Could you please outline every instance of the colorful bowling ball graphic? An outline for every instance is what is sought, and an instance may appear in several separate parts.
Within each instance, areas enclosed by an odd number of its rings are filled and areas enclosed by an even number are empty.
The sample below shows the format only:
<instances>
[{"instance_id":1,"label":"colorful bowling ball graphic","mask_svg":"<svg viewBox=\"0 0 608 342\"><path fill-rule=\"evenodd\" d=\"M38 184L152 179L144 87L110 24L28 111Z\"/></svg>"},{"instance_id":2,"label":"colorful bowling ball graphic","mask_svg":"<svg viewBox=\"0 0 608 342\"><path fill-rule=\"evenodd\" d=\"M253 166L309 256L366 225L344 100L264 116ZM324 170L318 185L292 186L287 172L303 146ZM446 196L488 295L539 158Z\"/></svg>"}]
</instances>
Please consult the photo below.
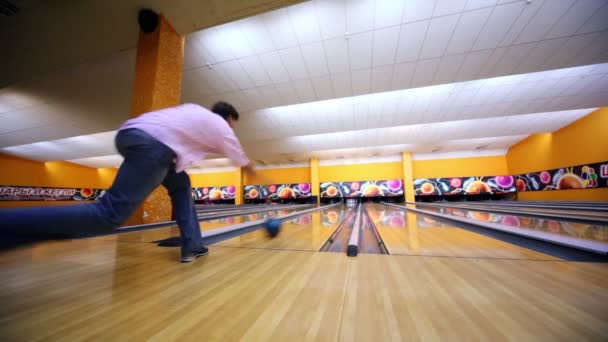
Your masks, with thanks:
<instances>
[{"instance_id":1,"label":"colorful bowling ball graphic","mask_svg":"<svg viewBox=\"0 0 608 342\"><path fill-rule=\"evenodd\" d=\"M450 181L450 185L455 188L460 188L462 186L462 182L460 178L452 178Z\"/></svg>"},{"instance_id":2,"label":"colorful bowling ball graphic","mask_svg":"<svg viewBox=\"0 0 608 342\"><path fill-rule=\"evenodd\" d=\"M88 188L84 188L80 190L80 193L83 198L88 198L92 196L93 196L94 192L92 189Z\"/></svg>"},{"instance_id":3,"label":"colorful bowling ball graphic","mask_svg":"<svg viewBox=\"0 0 608 342\"><path fill-rule=\"evenodd\" d=\"M305 193L309 193L311 189L311 185L308 183L302 183L298 185L300 192Z\"/></svg>"},{"instance_id":4,"label":"colorful bowling ball graphic","mask_svg":"<svg viewBox=\"0 0 608 342\"><path fill-rule=\"evenodd\" d=\"M401 190L402 188L402 181L400 180L390 180L388 181L387 182L387 186L392 192L396 192Z\"/></svg>"},{"instance_id":5,"label":"colorful bowling ball graphic","mask_svg":"<svg viewBox=\"0 0 608 342\"><path fill-rule=\"evenodd\" d=\"M209 188L203 188L202 192L204 195L208 195L209 191Z\"/></svg>"},{"instance_id":6,"label":"colorful bowling ball graphic","mask_svg":"<svg viewBox=\"0 0 608 342\"><path fill-rule=\"evenodd\" d=\"M540 173L540 181L545 184L549 184L551 181L551 176L549 172L545 171L544 171Z\"/></svg>"},{"instance_id":7,"label":"colorful bowling ball graphic","mask_svg":"<svg viewBox=\"0 0 608 342\"><path fill-rule=\"evenodd\" d=\"M210 192L209 197L212 200L216 200L223 199L223 195L221 191L219 190L214 190Z\"/></svg>"},{"instance_id":8,"label":"colorful bowling ball graphic","mask_svg":"<svg viewBox=\"0 0 608 342\"><path fill-rule=\"evenodd\" d=\"M247 197L250 198L257 198L259 197L259 193L257 189L253 188L252 190L251 188L247 194Z\"/></svg>"},{"instance_id":9,"label":"colorful bowling ball graphic","mask_svg":"<svg viewBox=\"0 0 608 342\"><path fill-rule=\"evenodd\" d=\"M339 193L337 187L336 187L332 185L327 188L326 193L328 197L334 197L338 195Z\"/></svg>"},{"instance_id":10,"label":"colorful bowling ball graphic","mask_svg":"<svg viewBox=\"0 0 608 342\"><path fill-rule=\"evenodd\" d=\"M512 176L497 176L496 178L495 176L495 181L498 186L504 189L509 188L514 185L514 177Z\"/></svg>"},{"instance_id":11,"label":"colorful bowling ball graphic","mask_svg":"<svg viewBox=\"0 0 608 342\"><path fill-rule=\"evenodd\" d=\"M281 198L294 198L296 197L294 192L291 188L285 187L280 191L279 196Z\"/></svg>"},{"instance_id":12,"label":"colorful bowling ball graphic","mask_svg":"<svg viewBox=\"0 0 608 342\"><path fill-rule=\"evenodd\" d=\"M472 194L487 193L491 192L491 188L485 183L481 181L472 181L467 187L465 191L468 193Z\"/></svg>"},{"instance_id":13,"label":"colorful bowling ball graphic","mask_svg":"<svg viewBox=\"0 0 608 342\"><path fill-rule=\"evenodd\" d=\"M575 189L584 188L585 186L582 179L576 175L571 173L566 173L558 180L557 184L557 188L560 189Z\"/></svg>"},{"instance_id":14,"label":"colorful bowling ball graphic","mask_svg":"<svg viewBox=\"0 0 608 342\"><path fill-rule=\"evenodd\" d=\"M517 179L516 182L516 187L518 192L521 192L526 191L526 185L525 181L521 179Z\"/></svg>"},{"instance_id":15,"label":"colorful bowling ball graphic","mask_svg":"<svg viewBox=\"0 0 608 342\"><path fill-rule=\"evenodd\" d=\"M350 189L354 191L356 191L360 189L360 183L356 182L352 182L350 186Z\"/></svg>"},{"instance_id":16,"label":"colorful bowling ball graphic","mask_svg":"<svg viewBox=\"0 0 608 342\"><path fill-rule=\"evenodd\" d=\"M381 188L374 184L369 184L363 191L363 196L372 197L383 196L383 192Z\"/></svg>"},{"instance_id":17,"label":"colorful bowling ball graphic","mask_svg":"<svg viewBox=\"0 0 608 342\"><path fill-rule=\"evenodd\" d=\"M276 192L276 185L270 185L269 188L269 192L274 193Z\"/></svg>"},{"instance_id":18,"label":"colorful bowling ball graphic","mask_svg":"<svg viewBox=\"0 0 608 342\"><path fill-rule=\"evenodd\" d=\"M426 194L430 194L434 193L435 189L432 183L428 182L426 182L422 184L420 188L421 193Z\"/></svg>"}]
</instances>

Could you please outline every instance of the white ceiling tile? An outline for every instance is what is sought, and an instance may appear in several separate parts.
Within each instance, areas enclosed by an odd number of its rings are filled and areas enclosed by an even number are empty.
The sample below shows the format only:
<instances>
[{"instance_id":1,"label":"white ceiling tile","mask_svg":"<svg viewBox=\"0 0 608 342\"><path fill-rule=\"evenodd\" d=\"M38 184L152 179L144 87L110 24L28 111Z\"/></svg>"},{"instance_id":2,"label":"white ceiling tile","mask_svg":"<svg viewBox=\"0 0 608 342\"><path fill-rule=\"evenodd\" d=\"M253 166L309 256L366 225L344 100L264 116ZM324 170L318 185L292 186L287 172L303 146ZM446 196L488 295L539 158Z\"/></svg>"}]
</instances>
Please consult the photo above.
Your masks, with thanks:
<instances>
[{"instance_id":1,"label":"white ceiling tile","mask_svg":"<svg viewBox=\"0 0 608 342\"><path fill-rule=\"evenodd\" d=\"M268 86L263 86L257 88L260 94L263 104L262 108L275 107L281 105L279 93L275 86L276 85L266 85Z\"/></svg>"},{"instance_id":2,"label":"white ceiling tile","mask_svg":"<svg viewBox=\"0 0 608 342\"><path fill-rule=\"evenodd\" d=\"M461 12L464 8L464 7L468 0L450 0L448 1L439 1L436 3L433 15L435 17L447 15Z\"/></svg>"},{"instance_id":3,"label":"white ceiling tile","mask_svg":"<svg viewBox=\"0 0 608 342\"><path fill-rule=\"evenodd\" d=\"M406 0L383 0L381 1L376 1L375 6L375 13L374 26L376 29L400 24L402 18L403 10L405 6Z\"/></svg>"},{"instance_id":4,"label":"white ceiling tile","mask_svg":"<svg viewBox=\"0 0 608 342\"><path fill-rule=\"evenodd\" d=\"M397 63L417 60L426 35L426 32L430 21L422 21L403 25L401 27L401 31L399 37L399 45L398 45L396 61Z\"/></svg>"},{"instance_id":5,"label":"white ceiling tile","mask_svg":"<svg viewBox=\"0 0 608 342\"><path fill-rule=\"evenodd\" d=\"M299 79L292 81L292 83L301 102L309 102L316 101L316 95L314 89L310 80L308 79Z\"/></svg>"},{"instance_id":6,"label":"white ceiling tile","mask_svg":"<svg viewBox=\"0 0 608 342\"><path fill-rule=\"evenodd\" d=\"M292 79L299 79L308 77L308 76L304 60L301 53L299 45L288 49L280 50L279 52L281 59L291 78Z\"/></svg>"},{"instance_id":7,"label":"white ceiling tile","mask_svg":"<svg viewBox=\"0 0 608 342\"><path fill-rule=\"evenodd\" d=\"M226 74L231 80L235 82L239 89L245 89L253 87L254 83L248 75L243 69L238 61L233 60L222 63L220 66Z\"/></svg>"},{"instance_id":8,"label":"white ceiling tile","mask_svg":"<svg viewBox=\"0 0 608 342\"><path fill-rule=\"evenodd\" d=\"M349 71L350 67L348 55L348 41L341 37L324 41L323 43L326 53L328 66L330 73L339 73Z\"/></svg>"},{"instance_id":9,"label":"white ceiling tile","mask_svg":"<svg viewBox=\"0 0 608 342\"><path fill-rule=\"evenodd\" d=\"M321 42L315 43L301 46L302 55L303 55L309 74L313 77L323 76L329 74L327 63L325 56L325 52L323 46Z\"/></svg>"},{"instance_id":10,"label":"white ceiling tile","mask_svg":"<svg viewBox=\"0 0 608 342\"><path fill-rule=\"evenodd\" d=\"M221 62L230 60L235 58L232 51L227 44L225 44L218 32L215 28L212 28L201 31L197 36L200 42L204 48L213 58L214 62Z\"/></svg>"},{"instance_id":11,"label":"white ceiling tile","mask_svg":"<svg viewBox=\"0 0 608 342\"><path fill-rule=\"evenodd\" d=\"M584 65L596 63L605 63L608 59L601 60L601 55L608 53L608 31L604 31L597 36L592 43L579 53L573 60L572 65Z\"/></svg>"},{"instance_id":12,"label":"white ceiling tile","mask_svg":"<svg viewBox=\"0 0 608 342\"><path fill-rule=\"evenodd\" d=\"M498 76L502 76L512 74L515 69L519 64L521 60L526 59L533 49L534 49L538 43L534 42L532 43L522 44L508 47L506 52L494 66L489 75L493 77Z\"/></svg>"},{"instance_id":13,"label":"white ceiling tile","mask_svg":"<svg viewBox=\"0 0 608 342\"><path fill-rule=\"evenodd\" d=\"M431 18L434 10L435 6L437 0L407 0L405 4L404 12L402 17L404 23L413 22Z\"/></svg>"},{"instance_id":14,"label":"white ceiling tile","mask_svg":"<svg viewBox=\"0 0 608 342\"><path fill-rule=\"evenodd\" d=\"M249 88L251 89L247 89L243 90L243 94L247 101L252 104L252 108L255 109L260 109L265 107L265 105L263 97L258 88Z\"/></svg>"},{"instance_id":15,"label":"white ceiling tile","mask_svg":"<svg viewBox=\"0 0 608 342\"><path fill-rule=\"evenodd\" d=\"M477 77L482 78L492 77L492 71L497 63L502 59L506 52L507 52L508 48L504 47L493 49L492 53L485 63L486 64L477 66L479 67L481 66L480 71Z\"/></svg>"},{"instance_id":16,"label":"white ceiling tile","mask_svg":"<svg viewBox=\"0 0 608 342\"><path fill-rule=\"evenodd\" d=\"M242 32L238 23L227 23L216 28L221 40L231 49L232 55L236 58L240 58L254 54L255 50L243 32Z\"/></svg>"},{"instance_id":17,"label":"white ceiling tile","mask_svg":"<svg viewBox=\"0 0 608 342\"><path fill-rule=\"evenodd\" d=\"M601 6L608 4L605 0L581 0L583 1L578 1L568 10L566 14L561 17L557 23L553 26L549 32L544 38L547 39L569 36L575 34L590 17L594 15Z\"/></svg>"},{"instance_id":18,"label":"white ceiling tile","mask_svg":"<svg viewBox=\"0 0 608 342\"><path fill-rule=\"evenodd\" d=\"M297 38L290 20L286 8L262 14L262 20L276 48L281 49L292 47L298 43Z\"/></svg>"},{"instance_id":19,"label":"white ceiling tile","mask_svg":"<svg viewBox=\"0 0 608 342\"><path fill-rule=\"evenodd\" d=\"M332 74L331 77L333 89L335 96L339 98L344 97L352 96L351 81L350 74L351 73L347 72Z\"/></svg>"},{"instance_id":20,"label":"white ceiling tile","mask_svg":"<svg viewBox=\"0 0 608 342\"><path fill-rule=\"evenodd\" d=\"M396 53L400 29L399 25L377 30L374 31L373 46L373 65L377 66L390 64L394 64Z\"/></svg>"},{"instance_id":21,"label":"white ceiling tile","mask_svg":"<svg viewBox=\"0 0 608 342\"><path fill-rule=\"evenodd\" d=\"M444 16L446 17L435 18L431 20L422 49L420 56L420 58L430 58L442 56L458 22L459 15Z\"/></svg>"},{"instance_id":22,"label":"white ceiling tile","mask_svg":"<svg viewBox=\"0 0 608 342\"><path fill-rule=\"evenodd\" d=\"M348 40L349 54L350 63L351 69L370 68L372 61L373 31L366 32L352 35Z\"/></svg>"},{"instance_id":23,"label":"white ceiling tile","mask_svg":"<svg viewBox=\"0 0 608 342\"><path fill-rule=\"evenodd\" d=\"M276 84L276 88L280 95L286 102L290 104L299 103L300 101L297 93L294 87L291 83L292 82L284 82L286 83L282 83Z\"/></svg>"},{"instance_id":24,"label":"white ceiling tile","mask_svg":"<svg viewBox=\"0 0 608 342\"><path fill-rule=\"evenodd\" d=\"M238 86L227 73L222 64L213 65L212 69L215 73L212 73L211 82L217 82L218 93L231 92L238 91L239 87Z\"/></svg>"},{"instance_id":25,"label":"white ceiling tile","mask_svg":"<svg viewBox=\"0 0 608 342\"><path fill-rule=\"evenodd\" d=\"M312 83L318 100L325 100L330 99L334 97L332 82L329 76L324 77L312 78Z\"/></svg>"},{"instance_id":26,"label":"white ceiling tile","mask_svg":"<svg viewBox=\"0 0 608 342\"><path fill-rule=\"evenodd\" d=\"M370 92L371 88L371 69L363 69L361 70L355 70L351 72L351 81L353 93L354 96L359 95L366 94Z\"/></svg>"},{"instance_id":27,"label":"white ceiling tile","mask_svg":"<svg viewBox=\"0 0 608 342\"><path fill-rule=\"evenodd\" d=\"M533 20L533 18L543 6L546 0L537 0L530 2L522 1L517 3L521 9L523 6L521 13L515 22L510 22L510 28L498 46L507 46L513 44L515 40L529 23ZM494 11L497 11L501 8L498 8ZM549 0L550 3L554 0Z\"/></svg>"},{"instance_id":28,"label":"white ceiling tile","mask_svg":"<svg viewBox=\"0 0 608 342\"><path fill-rule=\"evenodd\" d=\"M515 41L515 43L524 43L533 41L537 41L543 38L566 12L567 12L577 0L552 0L549 2L545 2L544 6L539 11L522 31Z\"/></svg>"},{"instance_id":29,"label":"white ceiling tile","mask_svg":"<svg viewBox=\"0 0 608 342\"><path fill-rule=\"evenodd\" d=\"M497 2L497 0L469 0L466 5L465 10L472 10L480 8L494 6Z\"/></svg>"},{"instance_id":30,"label":"white ceiling tile","mask_svg":"<svg viewBox=\"0 0 608 342\"><path fill-rule=\"evenodd\" d=\"M528 73L539 69L546 61L548 56L553 56L558 50L567 40L567 38L560 38L558 39L544 40L538 43L527 56L520 61L517 67L514 71L515 75L516 74Z\"/></svg>"},{"instance_id":31,"label":"white ceiling tile","mask_svg":"<svg viewBox=\"0 0 608 342\"><path fill-rule=\"evenodd\" d=\"M483 50L469 53L466 57L456 77L456 81L462 81L466 80L475 79L479 73L481 68L491 56L494 50Z\"/></svg>"},{"instance_id":32,"label":"white ceiling tile","mask_svg":"<svg viewBox=\"0 0 608 342\"><path fill-rule=\"evenodd\" d=\"M431 84L434 78L437 68L440 61L439 57L434 59L424 60L417 62L416 69L414 76L412 80L412 85L410 85L414 88L424 86Z\"/></svg>"},{"instance_id":33,"label":"white ceiling tile","mask_svg":"<svg viewBox=\"0 0 608 342\"><path fill-rule=\"evenodd\" d=\"M410 87L411 81L415 71L416 66L416 62L405 62L407 63L402 63L394 65L394 74L391 88L394 90L402 89L406 89Z\"/></svg>"},{"instance_id":34,"label":"white ceiling tile","mask_svg":"<svg viewBox=\"0 0 608 342\"><path fill-rule=\"evenodd\" d=\"M270 52L259 55L260 60L265 69L272 80L275 84L282 83L289 81L289 75L286 69L283 65L280 55L275 51Z\"/></svg>"},{"instance_id":35,"label":"white ceiling tile","mask_svg":"<svg viewBox=\"0 0 608 342\"><path fill-rule=\"evenodd\" d=\"M482 9L463 13L455 30L447 48L446 54L456 54L470 51L481 30L484 26L493 8L484 8Z\"/></svg>"},{"instance_id":36,"label":"white ceiling tile","mask_svg":"<svg viewBox=\"0 0 608 342\"><path fill-rule=\"evenodd\" d=\"M239 62L243 68L247 73L253 81L256 86L261 86L270 84L272 82L268 74L257 56L254 55L240 59Z\"/></svg>"},{"instance_id":37,"label":"white ceiling tile","mask_svg":"<svg viewBox=\"0 0 608 342\"><path fill-rule=\"evenodd\" d=\"M327 39L337 37L343 37L346 32L346 9L344 0L315 0L316 11L319 22L322 38Z\"/></svg>"},{"instance_id":38,"label":"white ceiling tile","mask_svg":"<svg viewBox=\"0 0 608 342\"><path fill-rule=\"evenodd\" d=\"M373 29L374 19L373 12L374 14L374 0L359 0L355 1L346 1L346 14L347 32L351 34L366 31Z\"/></svg>"},{"instance_id":39,"label":"white ceiling tile","mask_svg":"<svg viewBox=\"0 0 608 342\"><path fill-rule=\"evenodd\" d=\"M300 44L305 44L314 42L318 42L321 38L321 34L315 13L314 3L310 2L304 2L288 7L289 16L293 24L293 27Z\"/></svg>"},{"instance_id":40,"label":"white ceiling tile","mask_svg":"<svg viewBox=\"0 0 608 342\"><path fill-rule=\"evenodd\" d=\"M270 34L267 30L261 17L259 16L253 16L239 21L240 26L242 31L245 35L250 43L253 47L256 53L262 53L271 51L275 49L272 39L269 40Z\"/></svg>"},{"instance_id":41,"label":"white ceiling tile","mask_svg":"<svg viewBox=\"0 0 608 342\"><path fill-rule=\"evenodd\" d=\"M372 92L374 93L390 91L393 77L393 65L388 65L384 66L378 67L372 69Z\"/></svg>"},{"instance_id":42,"label":"white ceiling tile","mask_svg":"<svg viewBox=\"0 0 608 342\"><path fill-rule=\"evenodd\" d=\"M497 47L500 42L507 33L526 5L522 2L516 2L498 6L494 8L492 13L480 33L473 47L473 50L482 50Z\"/></svg>"},{"instance_id":43,"label":"white ceiling tile","mask_svg":"<svg viewBox=\"0 0 608 342\"><path fill-rule=\"evenodd\" d=\"M595 13L577 32L577 34L580 34L605 30L608 29L608 20L605 19L608 18L608 4L604 0L604 5L598 10Z\"/></svg>"},{"instance_id":44,"label":"white ceiling tile","mask_svg":"<svg viewBox=\"0 0 608 342\"><path fill-rule=\"evenodd\" d=\"M581 35L572 37L560 47L556 54L549 58L543 66L544 69L554 69L568 67L577 56L580 52L585 50L600 34L598 33L591 33L589 34Z\"/></svg>"},{"instance_id":45,"label":"white ceiling tile","mask_svg":"<svg viewBox=\"0 0 608 342\"><path fill-rule=\"evenodd\" d=\"M464 61L466 57L466 54L461 54L457 55L446 56L442 57L433 83L437 84L450 83L454 82L457 74Z\"/></svg>"}]
</instances>

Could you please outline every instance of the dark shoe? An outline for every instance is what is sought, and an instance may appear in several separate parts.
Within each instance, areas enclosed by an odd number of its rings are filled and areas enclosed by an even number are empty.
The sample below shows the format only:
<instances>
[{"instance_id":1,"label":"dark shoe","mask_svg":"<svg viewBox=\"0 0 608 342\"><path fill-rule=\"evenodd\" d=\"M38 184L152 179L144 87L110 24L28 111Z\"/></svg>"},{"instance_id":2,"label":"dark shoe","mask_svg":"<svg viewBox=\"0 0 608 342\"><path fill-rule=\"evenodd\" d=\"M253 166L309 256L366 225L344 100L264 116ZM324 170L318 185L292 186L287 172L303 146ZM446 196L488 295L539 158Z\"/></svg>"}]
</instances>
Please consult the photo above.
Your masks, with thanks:
<instances>
[{"instance_id":1,"label":"dark shoe","mask_svg":"<svg viewBox=\"0 0 608 342\"><path fill-rule=\"evenodd\" d=\"M208 253L208 248L203 246L199 249L195 250L186 253L182 252L181 258L181 262L191 262L195 260L196 258L207 255Z\"/></svg>"}]
</instances>

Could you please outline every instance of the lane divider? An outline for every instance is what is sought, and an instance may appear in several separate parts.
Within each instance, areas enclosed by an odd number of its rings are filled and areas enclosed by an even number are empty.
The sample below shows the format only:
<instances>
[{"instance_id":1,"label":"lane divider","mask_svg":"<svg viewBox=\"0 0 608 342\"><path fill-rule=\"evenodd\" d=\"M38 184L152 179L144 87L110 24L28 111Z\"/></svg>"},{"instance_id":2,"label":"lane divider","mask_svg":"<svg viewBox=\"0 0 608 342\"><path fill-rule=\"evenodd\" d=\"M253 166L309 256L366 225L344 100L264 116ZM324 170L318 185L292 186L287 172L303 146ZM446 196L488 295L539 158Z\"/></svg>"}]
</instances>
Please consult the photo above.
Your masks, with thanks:
<instances>
[{"instance_id":1,"label":"lane divider","mask_svg":"<svg viewBox=\"0 0 608 342\"><path fill-rule=\"evenodd\" d=\"M357 210L353 227L347 248L347 256L353 257L358 255L361 230L361 204L359 204Z\"/></svg>"}]
</instances>

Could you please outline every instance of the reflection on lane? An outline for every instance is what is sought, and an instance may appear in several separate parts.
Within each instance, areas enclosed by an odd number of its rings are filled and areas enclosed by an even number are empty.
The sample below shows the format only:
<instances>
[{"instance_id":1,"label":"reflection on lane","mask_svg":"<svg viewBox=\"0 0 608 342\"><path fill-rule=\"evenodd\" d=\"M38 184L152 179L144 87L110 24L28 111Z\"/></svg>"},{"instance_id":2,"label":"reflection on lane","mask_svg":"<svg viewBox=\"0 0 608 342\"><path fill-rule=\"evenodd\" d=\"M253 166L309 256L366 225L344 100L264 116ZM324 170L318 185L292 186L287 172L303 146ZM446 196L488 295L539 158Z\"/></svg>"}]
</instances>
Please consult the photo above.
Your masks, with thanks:
<instances>
[{"instance_id":1,"label":"reflection on lane","mask_svg":"<svg viewBox=\"0 0 608 342\"><path fill-rule=\"evenodd\" d=\"M447 215L471 219L483 222L488 222L501 224L506 226L527 229L533 231L541 231L547 233L564 236L601 242L608 242L608 226L554 220L521 216L475 211L458 208L441 208L420 206L420 209L431 211Z\"/></svg>"},{"instance_id":2,"label":"reflection on lane","mask_svg":"<svg viewBox=\"0 0 608 342\"><path fill-rule=\"evenodd\" d=\"M439 222L428 216L405 211L407 210L379 204L368 205L368 211L376 226L390 254L394 254L483 258L533 259L556 260L554 257L514 245L447 224Z\"/></svg>"},{"instance_id":3,"label":"reflection on lane","mask_svg":"<svg viewBox=\"0 0 608 342\"><path fill-rule=\"evenodd\" d=\"M289 220L283 221L281 232L277 237L271 239L267 235L265 230L261 229L227 240L214 244L220 246L259 248L302 250L318 250L334 231L344 215L344 211L342 207L335 207L297 216ZM268 213L252 214L239 217L206 222L202 224L202 229L206 230L218 228L234 224L262 219L272 216L281 215L288 213L287 211L280 210L272 214Z\"/></svg>"}]
</instances>

